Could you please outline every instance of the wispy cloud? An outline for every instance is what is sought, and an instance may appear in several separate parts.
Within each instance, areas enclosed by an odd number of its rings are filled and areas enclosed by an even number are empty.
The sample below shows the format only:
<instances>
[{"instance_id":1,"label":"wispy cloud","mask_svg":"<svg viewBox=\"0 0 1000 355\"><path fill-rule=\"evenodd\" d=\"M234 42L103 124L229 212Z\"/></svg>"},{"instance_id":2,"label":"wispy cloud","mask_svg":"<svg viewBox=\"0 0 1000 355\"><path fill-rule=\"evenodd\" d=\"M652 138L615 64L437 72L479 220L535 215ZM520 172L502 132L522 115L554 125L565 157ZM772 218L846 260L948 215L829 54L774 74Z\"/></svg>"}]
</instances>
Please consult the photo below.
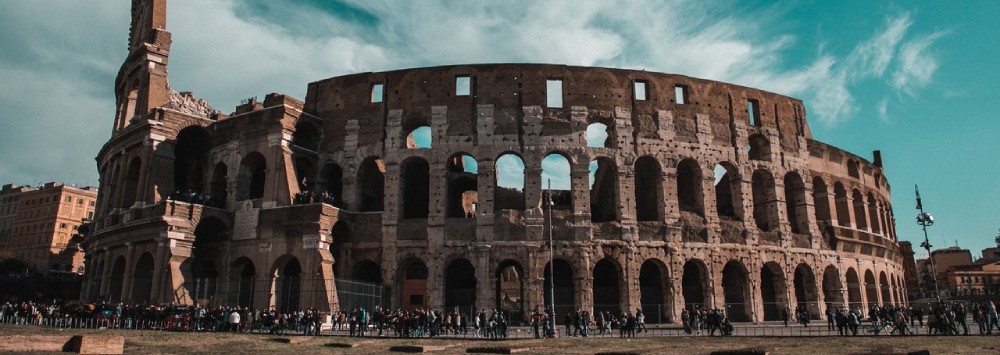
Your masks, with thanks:
<instances>
[{"instance_id":1,"label":"wispy cloud","mask_svg":"<svg viewBox=\"0 0 1000 355\"><path fill-rule=\"evenodd\" d=\"M899 65L893 75L892 82L895 88L913 96L916 88L922 87L928 84L936 71L938 67L937 59L931 52L931 46L941 37L948 33L945 31L939 31L931 34L919 37L903 45L900 50L900 54L898 59Z\"/></svg>"},{"instance_id":2,"label":"wispy cloud","mask_svg":"<svg viewBox=\"0 0 1000 355\"><path fill-rule=\"evenodd\" d=\"M883 123L887 123L889 121L888 112L888 98L883 98L877 103L876 110L880 119Z\"/></svg>"}]
</instances>

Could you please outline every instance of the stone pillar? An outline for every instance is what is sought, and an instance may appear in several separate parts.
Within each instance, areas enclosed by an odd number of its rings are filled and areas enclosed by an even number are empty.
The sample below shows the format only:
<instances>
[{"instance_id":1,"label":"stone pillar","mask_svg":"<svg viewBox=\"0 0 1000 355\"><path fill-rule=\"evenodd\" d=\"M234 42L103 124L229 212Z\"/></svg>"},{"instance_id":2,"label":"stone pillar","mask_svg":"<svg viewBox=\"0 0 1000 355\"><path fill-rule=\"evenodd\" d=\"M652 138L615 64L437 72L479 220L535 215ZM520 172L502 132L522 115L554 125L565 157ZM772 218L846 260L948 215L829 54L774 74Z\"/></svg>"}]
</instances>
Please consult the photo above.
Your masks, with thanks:
<instances>
[{"instance_id":1,"label":"stone pillar","mask_svg":"<svg viewBox=\"0 0 1000 355\"><path fill-rule=\"evenodd\" d=\"M570 221L574 227L574 240L591 240L591 234L590 192L589 183L589 161L583 162L577 161L576 164L571 163L571 189L573 210L572 211L572 216Z\"/></svg>"},{"instance_id":2,"label":"stone pillar","mask_svg":"<svg viewBox=\"0 0 1000 355\"><path fill-rule=\"evenodd\" d=\"M498 281L493 265L497 263L491 259L491 245L479 245L476 251L476 258L471 261L475 261L475 272L477 280L475 309L483 309L496 308L497 303L496 296Z\"/></svg>"},{"instance_id":3,"label":"stone pillar","mask_svg":"<svg viewBox=\"0 0 1000 355\"><path fill-rule=\"evenodd\" d=\"M132 284L134 276L134 272L136 259L135 252L135 245L131 242L126 242L127 252L125 262L125 271L123 274L122 288L121 295L121 299L131 301L132 297Z\"/></svg>"}]
</instances>

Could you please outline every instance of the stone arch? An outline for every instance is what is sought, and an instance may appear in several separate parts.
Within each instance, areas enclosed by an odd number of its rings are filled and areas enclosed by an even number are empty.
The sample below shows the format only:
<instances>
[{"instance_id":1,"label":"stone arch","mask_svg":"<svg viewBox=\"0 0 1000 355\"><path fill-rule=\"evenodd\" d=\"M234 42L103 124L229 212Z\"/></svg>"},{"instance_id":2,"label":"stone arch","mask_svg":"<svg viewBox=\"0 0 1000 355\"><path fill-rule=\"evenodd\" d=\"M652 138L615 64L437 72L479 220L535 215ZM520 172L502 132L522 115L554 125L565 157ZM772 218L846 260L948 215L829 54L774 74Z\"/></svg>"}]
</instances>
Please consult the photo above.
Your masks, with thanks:
<instances>
[{"instance_id":1,"label":"stone arch","mask_svg":"<svg viewBox=\"0 0 1000 355\"><path fill-rule=\"evenodd\" d=\"M217 262L224 257L223 252L226 248L226 225L219 219L215 217L205 217L200 220L194 231L194 238L191 262L191 272L193 283L189 288L189 292L192 292L192 298L196 300L209 300L215 297L218 286L219 275Z\"/></svg>"},{"instance_id":2,"label":"stone arch","mask_svg":"<svg viewBox=\"0 0 1000 355\"><path fill-rule=\"evenodd\" d=\"M496 284L495 289L496 308L513 313L521 313L524 309L524 282L525 278L524 269L517 260L508 259L499 263L495 271Z\"/></svg>"},{"instance_id":3,"label":"stone arch","mask_svg":"<svg viewBox=\"0 0 1000 355\"><path fill-rule=\"evenodd\" d=\"M343 170L340 165L334 162L326 162L320 171L319 179L317 181L317 191L323 195L323 202L336 207L344 207L343 190Z\"/></svg>"},{"instance_id":4,"label":"stone arch","mask_svg":"<svg viewBox=\"0 0 1000 355\"><path fill-rule=\"evenodd\" d=\"M620 210L618 200L618 173L616 165L612 159L605 157L600 157L590 162L591 177L590 186L590 203L591 221L596 223L614 221L618 219L618 211Z\"/></svg>"},{"instance_id":5,"label":"stone arch","mask_svg":"<svg viewBox=\"0 0 1000 355\"><path fill-rule=\"evenodd\" d=\"M383 211L384 205L385 164L379 157L367 157L360 165L358 169L357 188L359 212L368 212Z\"/></svg>"},{"instance_id":6,"label":"stone arch","mask_svg":"<svg viewBox=\"0 0 1000 355\"><path fill-rule=\"evenodd\" d=\"M671 321L672 305L673 303L670 284L669 271L664 263L660 260L655 258L645 260L640 267L639 274L640 303L647 323L662 323Z\"/></svg>"},{"instance_id":7,"label":"stone arch","mask_svg":"<svg viewBox=\"0 0 1000 355\"><path fill-rule=\"evenodd\" d=\"M828 265L825 269L823 274L822 287L823 295L828 307L833 307L838 308L843 307L844 303L843 296L843 285L839 275L838 269L832 265Z\"/></svg>"},{"instance_id":8,"label":"stone arch","mask_svg":"<svg viewBox=\"0 0 1000 355\"><path fill-rule=\"evenodd\" d=\"M606 148L611 148L611 129L607 124L600 122L595 122L588 125L586 130L585 137L586 145L587 147Z\"/></svg>"},{"instance_id":9,"label":"stone arch","mask_svg":"<svg viewBox=\"0 0 1000 355\"><path fill-rule=\"evenodd\" d=\"M708 270L704 262L698 259L690 259L683 265L682 284L682 293L684 300L685 307L692 310L698 307L706 306L712 299L713 288L709 281L710 280Z\"/></svg>"},{"instance_id":10,"label":"stone arch","mask_svg":"<svg viewBox=\"0 0 1000 355\"><path fill-rule=\"evenodd\" d=\"M292 147L295 148L304 149L315 153L319 151L319 147L322 137L320 129L314 124L301 118L296 124L291 143Z\"/></svg>"},{"instance_id":11,"label":"stone arch","mask_svg":"<svg viewBox=\"0 0 1000 355\"><path fill-rule=\"evenodd\" d=\"M818 176L813 178L813 191L814 211L816 220L820 225L825 227L832 220L828 196L829 192L827 186L822 178Z\"/></svg>"},{"instance_id":12,"label":"stone arch","mask_svg":"<svg viewBox=\"0 0 1000 355\"><path fill-rule=\"evenodd\" d=\"M865 202L864 197L858 189L854 189L852 197L853 200L854 214L856 221L856 228L860 230L864 230L868 229L868 224L866 220L865 206Z\"/></svg>"},{"instance_id":13,"label":"stone arch","mask_svg":"<svg viewBox=\"0 0 1000 355\"><path fill-rule=\"evenodd\" d=\"M890 293L891 291L890 287L886 273L883 271L879 273L879 287L881 291L881 300L882 305L887 305L892 304L892 297Z\"/></svg>"},{"instance_id":14,"label":"stone arch","mask_svg":"<svg viewBox=\"0 0 1000 355\"><path fill-rule=\"evenodd\" d=\"M130 162L124 179L123 190L123 196L120 207L125 208L130 208L136 203L136 197L139 193L138 189L142 168L142 160L138 157L134 157Z\"/></svg>"},{"instance_id":15,"label":"stone arch","mask_svg":"<svg viewBox=\"0 0 1000 355\"><path fill-rule=\"evenodd\" d=\"M241 307L253 307L256 299L256 281L257 277L255 265L252 260L246 257L240 257L232 262L230 268L230 280L235 280L235 285L229 286L235 289L235 300L229 301ZM234 292L231 288L230 292Z\"/></svg>"},{"instance_id":16,"label":"stone arch","mask_svg":"<svg viewBox=\"0 0 1000 355\"><path fill-rule=\"evenodd\" d=\"M788 293L785 275L781 267L777 262L772 261L764 264L761 269L760 278L760 285L761 299L763 306L763 319L767 321L782 320L782 312L790 311L787 297Z\"/></svg>"},{"instance_id":17,"label":"stone arch","mask_svg":"<svg viewBox=\"0 0 1000 355\"><path fill-rule=\"evenodd\" d=\"M449 157L446 168L447 194L446 213L447 217L454 218L475 217L477 207L479 202L478 193L478 163L474 157L465 153L457 153Z\"/></svg>"},{"instance_id":18,"label":"stone arch","mask_svg":"<svg viewBox=\"0 0 1000 355\"><path fill-rule=\"evenodd\" d=\"M446 312L450 312L455 309L457 309L464 313L470 313L474 312L476 305L476 295L477 281L475 272L475 268L469 260L464 258L460 258L454 260L449 263L445 271L444 280L444 303Z\"/></svg>"},{"instance_id":19,"label":"stone arch","mask_svg":"<svg viewBox=\"0 0 1000 355\"><path fill-rule=\"evenodd\" d=\"M572 161L568 155L562 152L555 151L548 154L543 158L541 163L542 187L550 192L553 205L552 209L573 210L572 178L571 174L572 168Z\"/></svg>"},{"instance_id":20,"label":"stone arch","mask_svg":"<svg viewBox=\"0 0 1000 355\"><path fill-rule=\"evenodd\" d=\"M337 220L331 229L331 242L329 246L330 251L335 261L332 266L335 277L341 277L345 276L343 273L346 266L342 261L348 260L348 256L346 244L353 243L353 232L349 223L344 220Z\"/></svg>"},{"instance_id":21,"label":"stone arch","mask_svg":"<svg viewBox=\"0 0 1000 355\"><path fill-rule=\"evenodd\" d=\"M878 203L873 194L870 191L867 195L868 207L868 219L871 225L871 230L873 234L881 234L881 230L879 214L879 208L877 204Z\"/></svg>"},{"instance_id":22,"label":"stone arch","mask_svg":"<svg viewBox=\"0 0 1000 355\"><path fill-rule=\"evenodd\" d=\"M278 312L284 312L297 311L299 308L303 269L298 259L294 256L286 254L277 259L272 268L274 297L273 304Z\"/></svg>"},{"instance_id":23,"label":"stone arch","mask_svg":"<svg viewBox=\"0 0 1000 355\"><path fill-rule=\"evenodd\" d=\"M426 298L427 296L427 289L428 269L425 263L421 260L415 258L411 258L402 264L400 276L401 278L401 304L404 309L426 308L428 306Z\"/></svg>"},{"instance_id":24,"label":"stone arch","mask_svg":"<svg viewBox=\"0 0 1000 355\"><path fill-rule=\"evenodd\" d=\"M794 292L797 310L806 311L814 318L818 318L820 314L820 309L818 303L818 298L817 287L814 273L809 265L805 263L799 263L795 269L793 279Z\"/></svg>"},{"instance_id":25,"label":"stone arch","mask_svg":"<svg viewBox=\"0 0 1000 355\"><path fill-rule=\"evenodd\" d=\"M868 306L873 305L879 305L878 285L875 278L874 273L869 269L864 272L865 294Z\"/></svg>"},{"instance_id":26,"label":"stone arch","mask_svg":"<svg viewBox=\"0 0 1000 355\"><path fill-rule=\"evenodd\" d=\"M293 160L293 167L298 185L299 192L314 191L315 187L316 172L315 163L316 158L304 155L296 155Z\"/></svg>"},{"instance_id":27,"label":"stone arch","mask_svg":"<svg viewBox=\"0 0 1000 355\"><path fill-rule=\"evenodd\" d=\"M237 200L246 200L259 199L264 196L266 177L266 161L263 155L258 152L251 152L244 157L241 161L237 184Z\"/></svg>"},{"instance_id":28,"label":"stone arch","mask_svg":"<svg viewBox=\"0 0 1000 355\"><path fill-rule=\"evenodd\" d=\"M701 168L697 161L691 158L682 159L676 166L677 191L678 205L681 212L688 212L696 214L699 216L704 216L704 195L702 187L702 183L703 177Z\"/></svg>"},{"instance_id":29,"label":"stone arch","mask_svg":"<svg viewBox=\"0 0 1000 355\"><path fill-rule=\"evenodd\" d=\"M401 174L399 188L401 197L399 201L401 212L400 217L403 219L418 219L427 218L429 214L430 190L430 176L429 165L427 161L420 157L408 157L400 163L400 172Z\"/></svg>"},{"instance_id":30,"label":"stone arch","mask_svg":"<svg viewBox=\"0 0 1000 355\"><path fill-rule=\"evenodd\" d=\"M592 271L593 283L593 292L594 312L601 311L608 311L616 314L622 311L621 301L622 281L621 273L619 265L612 259L606 257L598 261L595 265Z\"/></svg>"},{"instance_id":31,"label":"stone arch","mask_svg":"<svg viewBox=\"0 0 1000 355\"><path fill-rule=\"evenodd\" d=\"M575 286L576 281L573 269L570 263L562 259L557 258L551 263L547 263L543 272L545 292L544 297L547 308L553 309L556 315L561 315L576 309ZM562 319L557 316L557 321Z\"/></svg>"},{"instance_id":32,"label":"stone arch","mask_svg":"<svg viewBox=\"0 0 1000 355\"><path fill-rule=\"evenodd\" d=\"M848 287L848 307L851 309L863 309L864 305L862 301L862 294L860 280L858 275L854 268L848 268L846 274L846 280Z\"/></svg>"},{"instance_id":33,"label":"stone arch","mask_svg":"<svg viewBox=\"0 0 1000 355\"><path fill-rule=\"evenodd\" d=\"M848 198L846 190L840 182L835 182L834 187L838 224L843 227L849 227L851 223Z\"/></svg>"},{"instance_id":34,"label":"stone arch","mask_svg":"<svg viewBox=\"0 0 1000 355\"><path fill-rule=\"evenodd\" d=\"M847 165L848 175L851 177L856 178L860 178L859 167L859 163L855 160L852 159L847 161Z\"/></svg>"},{"instance_id":35,"label":"stone arch","mask_svg":"<svg viewBox=\"0 0 1000 355\"><path fill-rule=\"evenodd\" d=\"M495 164L495 170L494 209L498 211L506 209L515 210L525 210L525 204L524 188L525 178L525 164L521 156L515 153L507 152L497 157Z\"/></svg>"},{"instance_id":36,"label":"stone arch","mask_svg":"<svg viewBox=\"0 0 1000 355\"><path fill-rule=\"evenodd\" d=\"M370 260L362 260L355 263L351 276L352 281L381 285L383 281L380 264Z\"/></svg>"},{"instance_id":37,"label":"stone arch","mask_svg":"<svg viewBox=\"0 0 1000 355\"><path fill-rule=\"evenodd\" d=\"M191 192L199 195L203 194L205 171L208 165L208 154L212 147L212 138L206 129L196 124L183 129L178 133L174 149L174 190L178 192L187 193Z\"/></svg>"},{"instance_id":38,"label":"stone arch","mask_svg":"<svg viewBox=\"0 0 1000 355\"><path fill-rule=\"evenodd\" d=\"M809 232L809 222L807 209L806 190L802 177L795 171L786 173L784 180L785 204L788 220L792 233L805 234Z\"/></svg>"},{"instance_id":39,"label":"stone arch","mask_svg":"<svg viewBox=\"0 0 1000 355\"><path fill-rule=\"evenodd\" d=\"M743 220L742 211L742 204L741 181L738 168L730 162L721 162L716 164L714 169L715 179L714 189L716 200L716 209L717 213L720 218L740 221Z\"/></svg>"},{"instance_id":40,"label":"stone arch","mask_svg":"<svg viewBox=\"0 0 1000 355\"><path fill-rule=\"evenodd\" d=\"M662 202L663 198L663 173L659 163L654 157L646 155L638 158L635 163L634 172L634 184L636 217L637 221L658 221L663 220L663 207Z\"/></svg>"},{"instance_id":41,"label":"stone arch","mask_svg":"<svg viewBox=\"0 0 1000 355\"><path fill-rule=\"evenodd\" d=\"M153 297L151 294L155 261L152 253L146 252L141 255L136 262L133 268L131 288L131 296L130 303L139 304L150 304Z\"/></svg>"},{"instance_id":42,"label":"stone arch","mask_svg":"<svg viewBox=\"0 0 1000 355\"><path fill-rule=\"evenodd\" d=\"M113 302L119 302L123 300L122 297L126 264L125 256L118 256L113 264L111 272L109 276L109 287L108 291L109 299Z\"/></svg>"},{"instance_id":43,"label":"stone arch","mask_svg":"<svg viewBox=\"0 0 1000 355\"><path fill-rule=\"evenodd\" d=\"M770 148L770 144L767 138L761 134L754 134L748 138L748 155L751 160L766 161L770 160L771 155Z\"/></svg>"},{"instance_id":44,"label":"stone arch","mask_svg":"<svg viewBox=\"0 0 1000 355\"><path fill-rule=\"evenodd\" d=\"M433 137L431 127L427 125L423 125L412 128L406 131L405 141L407 149L431 149Z\"/></svg>"},{"instance_id":45,"label":"stone arch","mask_svg":"<svg viewBox=\"0 0 1000 355\"><path fill-rule=\"evenodd\" d=\"M776 228L777 214L777 198L775 188L775 181L773 175L768 171L764 169L758 169L753 172L752 180L753 214L755 223L761 231L771 231Z\"/></svg>"},{"instance_id":46,"label":"stone arch","mask_svg":"<svg viewBox=\"0 0 1000 355\"><path fill-rule=\"evenodd\" d=\"M750 296L750 292L748 271L742 263L736 260L730 260L724 267L722 271L722 284L726 313L732 321L748 321L752 318L750 313L753 307L749 304Z\"/></svg>"}]
</instances>

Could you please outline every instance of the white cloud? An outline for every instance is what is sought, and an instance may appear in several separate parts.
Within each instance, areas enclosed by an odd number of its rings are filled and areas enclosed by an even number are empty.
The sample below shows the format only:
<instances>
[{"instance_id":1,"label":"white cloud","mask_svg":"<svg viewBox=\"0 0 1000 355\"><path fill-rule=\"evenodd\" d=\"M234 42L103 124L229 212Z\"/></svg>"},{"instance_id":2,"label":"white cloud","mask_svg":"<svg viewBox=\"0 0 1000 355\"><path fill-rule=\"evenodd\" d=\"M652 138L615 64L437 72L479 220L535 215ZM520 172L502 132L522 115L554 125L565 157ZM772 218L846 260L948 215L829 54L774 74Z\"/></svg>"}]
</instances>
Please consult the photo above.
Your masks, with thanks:
<instances>
[{"instance_id":1,"label":"white cloud","mask_svg":"<svg viewBox=\"0 0 1000 355\"><path fill-rule=\"evenodd\" d=\"M893 75L892 82L895 88L904 92L912 96L916 88L925 86L931 79L938 67L937 59L930 53L930 46L939 38L946 34L946 32L936 32L929 35L923 36L904 44L901 48L898 60L899 64L897 69Z\"/></svg>"},{"instance_id":2,"label":"white cloud","mask_svg":"<svg viewBox=\"0 0 1000 355\"><path fill-rule=\"evenodd\" d=\"M895 55L896 49L911 25L912 21L908 13L905 13L894 19L888 19L885 29L871 38L858 45L851 54L849 64L852 68L851 72L853 78L876 77L882 77Z\"/></svg>"},{"instance_id":3,"label":"white cloud","mask_svg":"<svg viewBox=\"0 0 1000 355\"><path fill-rule=\"evenodd\" d=\"M887 123L889 119L888 114L888 98L883 98L877 103L876 110L878 114L880 119L883 123Z\"/></svg>"}]
</instances>

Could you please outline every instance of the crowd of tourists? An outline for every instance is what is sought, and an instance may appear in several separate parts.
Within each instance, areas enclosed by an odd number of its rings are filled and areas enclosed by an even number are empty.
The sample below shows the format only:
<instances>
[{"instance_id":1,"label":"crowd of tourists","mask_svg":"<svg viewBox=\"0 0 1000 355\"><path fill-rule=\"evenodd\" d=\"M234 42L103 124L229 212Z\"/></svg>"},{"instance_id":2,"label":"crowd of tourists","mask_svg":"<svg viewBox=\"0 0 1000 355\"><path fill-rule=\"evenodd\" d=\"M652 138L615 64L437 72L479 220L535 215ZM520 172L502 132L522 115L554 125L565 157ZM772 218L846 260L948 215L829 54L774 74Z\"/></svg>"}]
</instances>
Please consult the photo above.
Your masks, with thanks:
<instances>
[{"instance_id":1,"label":"crowd of tourists","mask_svg":"<svg viewBox=\"0 0 1000 355\"><path fill-rule=\"evenodd\" d=\"M715 336L718 330L720 336L725 336L732 335L734 328L733 324L726 315L724 310L716 309L707 309L699 306L690 311L686 308L682 311L681 318L685 334L690 335L701 335L703 330L710 336Z\"/></svg>"},{"instance_id":2,"label":"crowd of tourists","mask_svg":"<svg viewBox=\"0 0 1000 355\"><path fill-rule=\"evenodd\" d=\"M840 336L856 336L863 321L867 319L871 327L864 331L872 335L886 334L895 335L911 335L919 333L919 330L925 327L925 311L926 313L926 335L970 335L968 320L970 315L973 322L977 323L979 335L992 335L995 330L1000 335L997 308L992 301L971 303L968 307L962 303L940 303L925 309L921 307L871 306L868 311L867 318L860 308L854 307L850 309L834 308L827 309L828 330L836 330Z\"/></svg>"}]
</instances>

